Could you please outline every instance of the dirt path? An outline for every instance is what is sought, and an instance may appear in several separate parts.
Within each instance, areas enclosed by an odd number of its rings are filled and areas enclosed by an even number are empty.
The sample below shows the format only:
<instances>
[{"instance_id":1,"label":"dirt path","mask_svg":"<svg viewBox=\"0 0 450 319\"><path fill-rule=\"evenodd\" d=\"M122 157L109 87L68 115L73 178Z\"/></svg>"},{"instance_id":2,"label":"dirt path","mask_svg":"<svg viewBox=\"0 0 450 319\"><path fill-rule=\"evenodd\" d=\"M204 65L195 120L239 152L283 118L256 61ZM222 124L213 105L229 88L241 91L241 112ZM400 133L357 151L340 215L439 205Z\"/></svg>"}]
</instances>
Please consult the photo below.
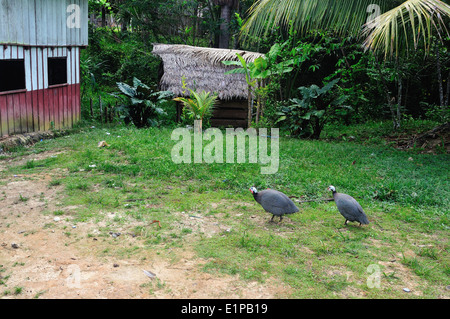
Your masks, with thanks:
<instances>
[{"instance_id":1,"label":"dirt path","mask_svg":"<svg viewBox=\"0 0 450 319\"><path fill-rule=\"evenodd\" d=\"M48 187L53 173L39 175L8 176L0 180L0 298L168 298L277 298L286 293L286 288L279 286L269 279L263 284L255 282L242 282L235 276L209 274L201 271L201 267L206 261L196 257L188 245L177 251L173 251L170 256L163 256L146 249L140 249L138 253L128 256L102 254L102 252L119 247L140 246L144 244L140 239L124 234L114 239L97 238L91 235L98 233L99 223L91 222L72 224L71 207L60 207L63 186ZM49 213L62 209L66 214L59 216ZM153 273L157 276L151 279L145 274L144 269ZM20 159L7 164L13 165L28 159ZM51 152L40 156L52 156Z\"/></svg>"}]
</instances>

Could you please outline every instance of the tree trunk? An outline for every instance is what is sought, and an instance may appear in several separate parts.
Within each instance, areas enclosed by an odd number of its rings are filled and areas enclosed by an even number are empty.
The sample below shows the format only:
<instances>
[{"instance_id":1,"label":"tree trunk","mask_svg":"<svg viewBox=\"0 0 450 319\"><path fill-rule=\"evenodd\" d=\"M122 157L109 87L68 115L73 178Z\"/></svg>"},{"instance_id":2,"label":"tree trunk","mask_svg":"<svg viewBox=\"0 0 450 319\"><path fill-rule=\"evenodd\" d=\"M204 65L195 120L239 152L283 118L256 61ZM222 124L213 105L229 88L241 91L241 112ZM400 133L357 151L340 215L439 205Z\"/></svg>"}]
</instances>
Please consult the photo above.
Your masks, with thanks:
<instances>
[{"instance_id":1,"label":"tree trunk","mask_svg":"<svg viewBox=\"0 0 450 319\"><path fill-rule=\"evenodd\" d=\"M398 78L398 91L397 108L397 112L396 116L397 116L396 120L398 128L400 128L401 122L401 109L402 95L403 87L402 82L402 78L400 75Z\"/></svg>"},{"instance_id":2,"label":"tree trunk","mask_svg":"<svg viewBox=\"0 0 450 319\"><path fill-rule=\"evenodd\" d=\"M93 101L91 97L90 100L90 108L91 118L94 119L93 105Z\"/></svg>"},{"instance_id":3,"label":"tree trunk","mask_svg":"<svg viewBox=\"0 0 450 319\"><path fill-rule=\"evenodd\" d=\"M265 109L267 96L267 92L266 91L262 99L261 116L262 119L264 117L264 113ZM268 81L270 80L263 79L262 84L264 88L268 85Z\"/></svg>"},{"instance_id":4,"label":"tree trunk","mask_svg":"<svg viewBox=\"0 0 450 319\"><path fill-rule=\"evenodd\" d=\"M261 102L261 105L260 118L263 118L264 114L265 104L265 99L263 98Z\"/></svg>"},{"instance_id":5,"label":"tree trunk","mask_svg":"<svg viewBox=\"0 0 450 319\"><path fill-rule=\"evenodd\" d=\"M193 31L193 36L192 45L195 46L196 39L196 35L198 27L198 3L195 3L194 14Z\"/></svg>"},{"instance_id":6,"label":"tree trunk","mask_svg":"<svg viewBox=\"0 0 450 319\"><path fill-rule=\"evenodd\" d=\"M221 18L220 31L219 44L219 48L222 48L229 49L230 35L229 27L231 19L231 6L227 5L223 5L222 7L221 5Z\"/></svg>"},{"instance_id":7,"label":"tree trunk","mask_svg":"<svg viewBox=\"0 0 450 319\"><path fill-rule=\"evenodd\" d=\"M248 123L247 127L250 128L252 119L252 98L251 87L252 86L248 85Z\"/></svg>"},{"instance_id":8,"label":"tree trunk","mask_svg":"<svg viewBox=\"0 0 450 319\"><path fill-rule=\"evenodd\" d=\"M101 11L101 26L104 27L106 26L106 9L103 5Z\"/></svg>"},{"instance_id":9,"label":"tree trunk","mask_svg":"<svg viewBox=\"0 0 450 319\"><path fill-rule=\"evenodd\" d=\"M203 120L201 119L196 121L197 125L194 125L195 129L194 128L194 133L200 134L201 136L202 132L202 122Z\"/></svg>"},{"instance_id":10,"label":"tree trunk","mask_svg":"<svg viewBox=\"0 0 450 319\"><path fill-rule=\"evenodd\" d=\"M406 87L404 96L404 100L403 104L405 107L406 110L408 103L409 86L410 81L408 79L406 82Z\"/></svg>"},{"instance_id":11,"label":"tree trunk","mask_svg":"<svg viewBox=\"0 0 450 319\"><path fill-rule=\"evenodd\" d=\"M99 102L100 118L100 122L103 122L103 107L101 95L99 95Z\"/></svg>"},{"instance_id":12,"label":"tree trunk","mask_svg":"<svg viewBox=\"0 0 450 319\"><path fill-rule=\"evenodd\" d=\"M104 122L107 123L108 123L108 117L109 119L108 110L108 106L105 106L104 111Z\"/></svg>"},{"instance_id":13,"label":"tree trunk","mask_svg":"<svg viewBox=\"0 0 450 319\"><path fill-rule=\"evenodd\" d=\"M320 135L323 128L323 122L322 124L319 118L316 118L314 122L312 123L313 131L311 137L313 139L320 139Z\"/></svg>"},{"instance_id":14,"label":"tree trunk","mask_svg":"<svg viewBox=\"0 0 450 319\"><path fill-rule=\"evenodd\" d=\"M215 14L214 13L215 11L213 5L215 4L212 0L208 0L207 2L209 11L208 9L207 11L209 12L211 21L211 25L213 25L214 26L212 30L210 29L209 35L210 33L209 45L210 47L214 47L214 48L218 47L218 42L219 38L217 32L215 32L215 27L217 23L217 18Z\"/></svg>"},{"instance_id":15,"label":"tree trunk","mask_svg":"<svg viewBox=\"0 0 450 319\"><path fill-rule=\"evenodd\" d=\"M442 80L441 65L440 60L440 56L439 47L436 43L436 60L437 72L438 80L439 94L440 106L443 107L444 107L444 97Z\"/></svg>"},{"instance_id":16,"label":"tree trunk","mask_svg":"<svg viewBox=\"0 0 450 319\"><path fill-rule=\"evenodd\" d=\"M393 122L393 127L395 130L399 128L399 124L397 123L395 114L394 110L393 101L396 99L390 97L389 90L385 79L382 74L381 69L381 67L375 54L373 54L375 60L375 64L377 68L381 81L383 85L388 105L388 106L390 110Z\"/></svg>"},{"instance_id":17,"label":"tree trunk","mask_svg":"<svg viewBox=\"0 0 450 319\"><path fill-rule=\"evenodd\" d=\"M259 92L257 94L257 99L256 116L255 123L258 124L260 118L261 104L261 98ZM262 88L261 87L261 81L259 78L258 83L258 89Z\"/></svg>"},{"instance_id":18,"label":"tree trunk","mask_svg":"<svg viewBox=\"0 0 450 319\"><path fill-rule=\"evenodd\" d=\"M122 19L121 24L121 32L124 33L128 32L128 27L130 23L130 18L127 13L127 15Z\"/></svg>"},{"instance_id":19,"label":"tree trunk","mask_svg":"<svg viewBox=\"0 0 450 319\"><path fill-rule=\"evenodd\" d=\"M446 98L445 101L445 106L448 106L449 104L450 88L450 70L447 78Z\"/></svg>"}]
</instances>

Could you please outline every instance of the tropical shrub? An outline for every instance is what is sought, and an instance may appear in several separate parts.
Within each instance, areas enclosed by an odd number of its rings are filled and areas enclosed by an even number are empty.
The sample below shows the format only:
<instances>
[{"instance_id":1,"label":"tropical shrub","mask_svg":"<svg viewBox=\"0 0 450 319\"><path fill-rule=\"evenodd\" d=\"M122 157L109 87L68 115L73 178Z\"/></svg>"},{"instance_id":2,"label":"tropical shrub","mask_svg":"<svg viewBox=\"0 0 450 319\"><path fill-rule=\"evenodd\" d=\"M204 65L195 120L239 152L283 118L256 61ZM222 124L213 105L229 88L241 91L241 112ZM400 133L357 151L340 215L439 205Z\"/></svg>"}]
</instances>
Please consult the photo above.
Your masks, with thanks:
<instances>
[{"instance_id":1,"label":"tropical shrub","mask_svg":"<svg viewBox=\"0 0 450 319\"><path fill-rule=\"evenodd\" d=\"M123 103L117 107L117 109L126 124L133 123L138 128L159 125L158 116L161 115L167 115L163 108L163 105L169 102L173 95L173 93L169 91L161 91L153 92L148 86L144 84L138 79L134 77L133 82L133 86L120 82L116 83L122 94L115 94Z\"/></svg>"},{"instance_id":2,"label":"tropical shrub","mask_svg":"<svg viewBox=\"0 0 450 319\"><path fill-rule=\"evenodd\" d=\"M346 95L338 95L338 97L334 94L333 89L340 79L335 79L320 87L314 84L308 87L303 86L298 88L302 98L293 98L289 100L292 104L282 107L280 112L278 122L283 123L293 136L300 136L308 138L318 139L323 128L327 120L334 116L338 115L337 111L339 107L351 111L351 107L342 104L348 99Z\"/></svg>"}]
</instances>

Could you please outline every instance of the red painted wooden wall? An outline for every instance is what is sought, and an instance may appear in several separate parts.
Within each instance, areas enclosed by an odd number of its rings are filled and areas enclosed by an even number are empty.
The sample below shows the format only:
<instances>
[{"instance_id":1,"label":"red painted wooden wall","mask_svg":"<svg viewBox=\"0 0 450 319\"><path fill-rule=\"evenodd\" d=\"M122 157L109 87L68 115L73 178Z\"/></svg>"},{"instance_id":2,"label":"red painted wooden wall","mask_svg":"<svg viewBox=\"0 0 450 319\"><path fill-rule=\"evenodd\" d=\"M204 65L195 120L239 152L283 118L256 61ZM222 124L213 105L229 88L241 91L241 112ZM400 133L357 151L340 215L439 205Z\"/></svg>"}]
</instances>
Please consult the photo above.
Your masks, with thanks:
<instances>
[{"instance_id":1,"label":"red painted wooden wall","mask_svg":"<svg viewBox=\"0 0 450 319\"><path fill-rule=\"evenodd\" d=\"M0 60L24 59L25 65L26 89L16 91L0 92L0 137L13 134L48 130L53 128L58 129L71 128L80 118L81 111L80 90L80 47L55 47L51 48L39 47L0 46ZM48 78L47 61L48 57L67 57L67 84L48 86ZM7 74L0 74L0 76L7 76Z\"/></svg>"}]
</instances>

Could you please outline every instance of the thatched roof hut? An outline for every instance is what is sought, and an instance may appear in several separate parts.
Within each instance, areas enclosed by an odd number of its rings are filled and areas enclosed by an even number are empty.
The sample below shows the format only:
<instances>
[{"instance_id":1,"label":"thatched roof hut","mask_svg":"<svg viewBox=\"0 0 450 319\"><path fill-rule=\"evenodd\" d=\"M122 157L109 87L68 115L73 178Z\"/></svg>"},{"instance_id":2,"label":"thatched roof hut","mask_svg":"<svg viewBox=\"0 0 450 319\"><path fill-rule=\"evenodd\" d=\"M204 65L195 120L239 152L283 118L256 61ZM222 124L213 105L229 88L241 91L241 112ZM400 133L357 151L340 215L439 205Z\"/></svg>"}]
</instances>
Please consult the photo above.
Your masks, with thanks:
<instances>
[{"instance_id":1,"label":"thatched roof hut","mask_svg":"<svg viewBox=\"0 0 450 319\"><path fill-rule=\"evenodd\" d=\"M154 44L152 53L158 56L162 59L164 72L160 82L161 89L172 91L176 96L190 95L188 90L183 95L182 78L184 76L188 88L200 91L204 90L217 93L220 100L246 99L248 95L247 85L244 74L225 74L225 72L236 67L234 66L226 66L221 61L240 61L235 53L239 53L247 62L251 62L264 55L260 53L238 50L197 47L185 45Z\"/></svg>"}]
</instances>

